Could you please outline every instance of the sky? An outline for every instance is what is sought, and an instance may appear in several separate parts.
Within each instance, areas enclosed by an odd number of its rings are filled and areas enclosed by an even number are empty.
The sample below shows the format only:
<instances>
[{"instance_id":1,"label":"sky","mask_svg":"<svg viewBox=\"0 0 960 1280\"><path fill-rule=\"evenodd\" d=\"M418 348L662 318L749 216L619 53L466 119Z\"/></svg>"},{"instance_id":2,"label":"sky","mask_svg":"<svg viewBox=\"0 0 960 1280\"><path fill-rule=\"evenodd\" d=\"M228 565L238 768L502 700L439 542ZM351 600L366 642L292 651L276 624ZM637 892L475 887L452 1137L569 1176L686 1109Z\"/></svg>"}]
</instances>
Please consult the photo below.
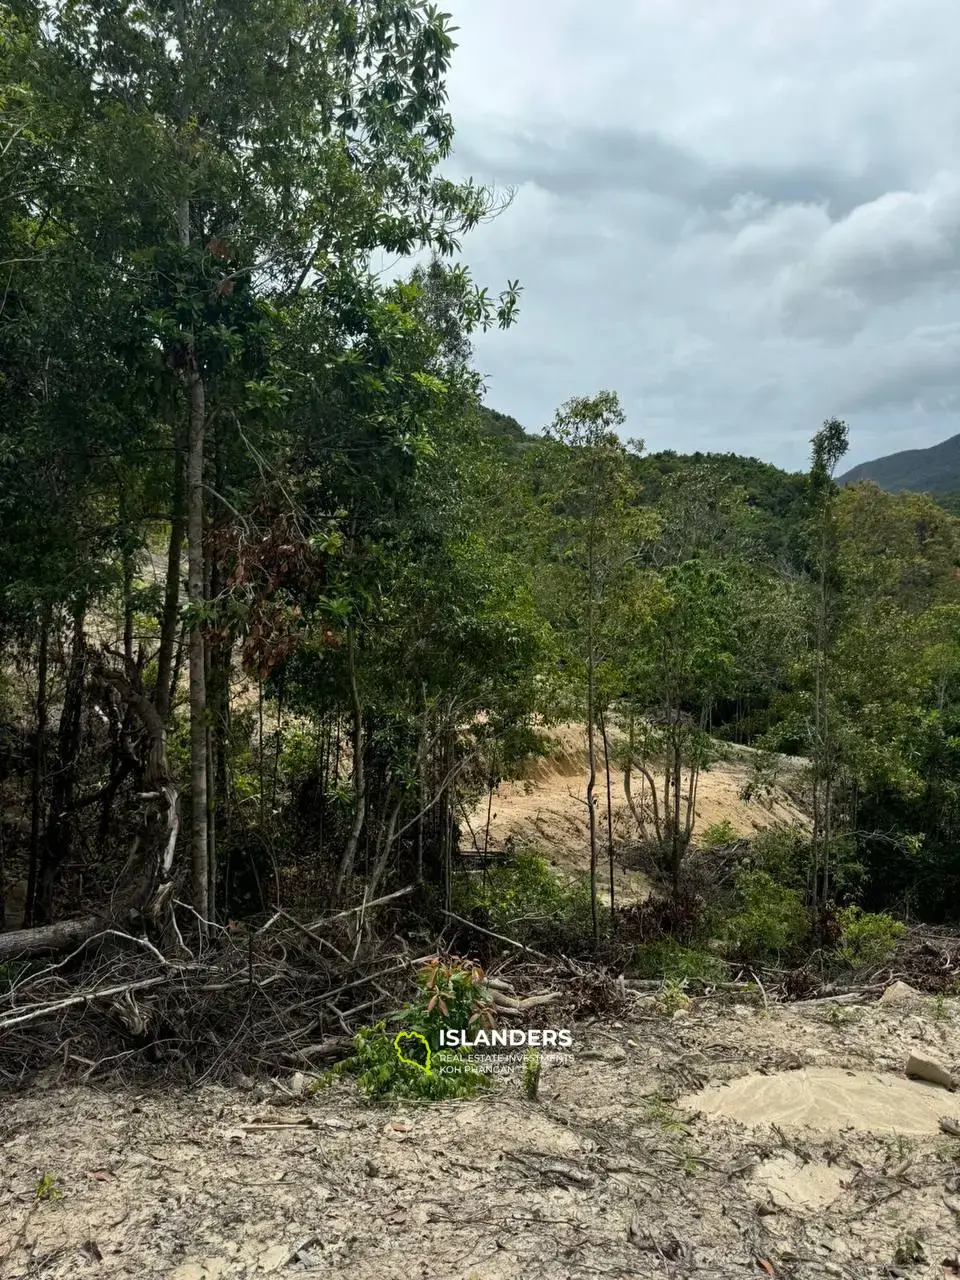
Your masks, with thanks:
<instances>
[{"instance_id":1,"label":"sky","mask_svg":"<svg viewBox=\"0 0 960 1280\"><path fill-rule=\"evenodd\" d=\"M492 294L518 276L524 289L517 325L477 339L477 364L488 380L487 402L533 431L545 426L563 400L607 388L617 391L628 418L623 434L656 449L737 451L800 470L807 465L810 438L826 417L842 416L851 428L847 467L896 450L928 446L960 431L960 5L949 0L444 0L459 31L448 86L458 141L445 172L515 191L509 209L465 238L462 257Z\"/></svg>"}]
</instances>

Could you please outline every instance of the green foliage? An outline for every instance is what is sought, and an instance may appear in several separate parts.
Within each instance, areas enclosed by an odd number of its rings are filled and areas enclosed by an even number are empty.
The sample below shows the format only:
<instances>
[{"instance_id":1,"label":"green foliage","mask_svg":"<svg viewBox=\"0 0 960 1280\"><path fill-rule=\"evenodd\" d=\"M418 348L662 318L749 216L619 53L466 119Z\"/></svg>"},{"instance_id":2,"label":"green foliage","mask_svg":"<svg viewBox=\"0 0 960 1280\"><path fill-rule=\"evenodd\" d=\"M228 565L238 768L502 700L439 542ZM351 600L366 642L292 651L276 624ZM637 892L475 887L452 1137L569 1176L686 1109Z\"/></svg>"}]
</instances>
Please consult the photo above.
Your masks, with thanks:
<instances>
[{"instance_id":1,"label":"green foliage","mask_svg":"<svg viewBox=\"0 0 960 1280\"><path fill-rule=\"evenodd\" d=\"M759 962L774 959L794 952L809 936L810 924L800 893L779 883L766 871L742 872L737 881L739 909L725 924L725 934L736 946L744 959Z\"/></svg>"},{"instance_id":2,"label":"green foliage","mask_svg":"<svg viewBox=\"0 0 960 1280\"><path fill-rule=\"evenodd\" d=\"M737 838L737 834L734 827L728 819L723 819L708 826L699 836L697 842L701 849L708 852L734 843Z\"/></svg>"},{"instance_id":3,"label":"green foliage","mask_svg":"<svg viewBox=\"0 0 960 1280\"><path fill-rule=\"evenodd\" d=\"M897 942L907 931L906 926L885 913L868 913L853 904L837 913L837 922L840 930L841 944L837 953L845 963L854 968L878 967L891 959L896 952Z\"/></svg>"},{"instance_id":4,"label":"green foliage","mask_svg":"<svg viewBox=\"0 0 960 1280\"><path fill-rule=\"evenodd\" d=\"M769 828L755 835L750 842L748 857L751 868L766 873L779 885L798 890L804 890L809 880L811 853L809 833L802 828L777 826Z\"/></svg>"},{"instance_id":5,"label":"green foliage","mask_svg":"<svg viewBox=\"0 0 960 1280\"><path fill-rule=\"evenodd\" d=\"M682 946L670 938L641 944L633 951L632 966L636 976L643 978L661 978L667 981L683 982L691 979L708 983L722 980L726 971L721 961L710 953Z\"/></svg>"},{"instance_id":6,"label":"green foliage","mask_svg":"<svg viewBox=\"0 0 960 1280\"><path fill-rule=\"evenodd\" d=\"M333 1073L355 1075L359 1089L372 1100L400 1098L430 1101L472 1096L491 1081L472 1067L469 1048L440 1046L441 1030L465 1030L477 1024L490 1025L491 1008L479 966L458 957L443 959L438 956L418 973L416 998L395 1016L400 1032L412 1036L398 1053L396 1028L390 1032L384 1020L359 1032L354 1039L354 1054L336 1067ZM421 1050L413 1037L423 1037L430 1050L429 1071L421 1060Z\"/></svg>"},{"instance_id":7,"label":"green foliage","mask_svg":"<svg viewBox=\"0 0 960 1280\"><path fill-rule=\"evenodd\" d=\"M666 978L662 984L656 998L657 1005L666 1015L671 1016L681 1010L688 1008L690 1004L690 999L686 991L686 981L673 978Z\"/></svg>"},{"instance_id":8,"label":"green foliage","mask_svg":"<svg viewBox=\"0 0 960 1280\"><path fill-rule=\"evenodd\" d=\"M477 1024L485 1028L492 1024L493 1007L484 984L483 970L471 961L455 957L444 960L437 956L417 973L418 992L415 1000L402 1011L400 1019L405 1028L424 1036L433 1050L439 1051L441 1030L465 1031Z\"/></svg>"},{"instance_id":9,"label":"green foliage","mask_svg":"<svg viewBox=\"0 0 960 1280\"><path fill-rule=\"evenodd\" d=\"M483 879L474 878L459 887L461 915L479 911L478 922L495 932L501 933L525 944L577 950L589 939L592 930L589 887L584 880L571 882L554 872L544 858L533 852L521 851L504 865L490 867Z\"/></svg>"},{"instance_id":10,"label":"green foliage","mask_svg":"<svg viewBox=\"0 0 960 1280\"><path fill-rule=\"evenodd\" d=\"M37 1182L34 1191L35 1200L42 1201L58 1200L62 1198L63 1192L57 1185L57 1179L51 1173L44 1173Z\"/></svg>"}]
</instances>

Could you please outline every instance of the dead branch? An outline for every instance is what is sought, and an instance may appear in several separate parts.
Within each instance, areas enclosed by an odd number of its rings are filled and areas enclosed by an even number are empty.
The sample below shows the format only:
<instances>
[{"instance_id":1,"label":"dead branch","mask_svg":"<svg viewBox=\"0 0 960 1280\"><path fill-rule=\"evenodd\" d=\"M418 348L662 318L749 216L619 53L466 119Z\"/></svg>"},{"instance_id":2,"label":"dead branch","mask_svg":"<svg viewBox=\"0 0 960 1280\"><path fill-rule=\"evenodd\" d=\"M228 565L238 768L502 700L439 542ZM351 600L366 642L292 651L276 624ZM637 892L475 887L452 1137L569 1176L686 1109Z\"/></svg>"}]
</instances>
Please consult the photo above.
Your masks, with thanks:
<instances>
[{"instance_id":1,"label":"dead branch","mask_svg":"<svg viewBox=\"0 0 960 1280\"><path fill-rule=\"evenodd\" d=\"M471 929L523 952L536 956L541 959L549 961L550 957L541 952L512 939L494 932L452 912L444 910L443 915Z\"/></svg>"}]
</instances>

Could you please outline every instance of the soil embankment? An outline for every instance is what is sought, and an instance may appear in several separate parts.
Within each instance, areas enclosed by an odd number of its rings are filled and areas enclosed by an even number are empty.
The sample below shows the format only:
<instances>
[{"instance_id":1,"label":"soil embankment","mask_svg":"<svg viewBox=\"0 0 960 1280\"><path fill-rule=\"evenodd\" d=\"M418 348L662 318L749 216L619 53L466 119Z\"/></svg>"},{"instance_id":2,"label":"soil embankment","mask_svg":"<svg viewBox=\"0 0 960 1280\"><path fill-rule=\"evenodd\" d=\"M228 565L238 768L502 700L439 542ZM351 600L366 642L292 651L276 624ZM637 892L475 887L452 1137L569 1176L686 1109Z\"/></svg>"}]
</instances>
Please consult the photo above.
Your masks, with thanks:
<instances>
[{"instance_id":1,"label":"soil embankment","mask_svg":"<svg viewBox=\"0 0 960 1280\"><path fill-rule=\"evenodd\" d=\"M481 848L488 837L490 847L501 848L507 839L539 849L555 869L567 875L581 875L589 865L586 796L588 765L584 727L567 723L548 732L554 746L548 756L532 759L520 780L502 782L490 806L489 837L487 833L488 804L485 796L473 809L462 841L469 847L472 836ZM758 780L759 752L717 743L718 758L701 773L697 789L695 834L725 820L737 836L747 837L774 826L809 826L809 817L802 804L802 770L807 762L791 757L778 757L775 776ZM611 791L615 845L621 849L637 841L637 828L624 796L623 771L611 762ZM615 888L621 902L642 894L644 881L621 866L615 873ZM597 790L598 820L603 848L606 840L606 787L600 746ZM633 783L635 795L640 796L641 782L636 774ZM619 734L610 745L613 758Z\"/></svg>"}]
</instances>

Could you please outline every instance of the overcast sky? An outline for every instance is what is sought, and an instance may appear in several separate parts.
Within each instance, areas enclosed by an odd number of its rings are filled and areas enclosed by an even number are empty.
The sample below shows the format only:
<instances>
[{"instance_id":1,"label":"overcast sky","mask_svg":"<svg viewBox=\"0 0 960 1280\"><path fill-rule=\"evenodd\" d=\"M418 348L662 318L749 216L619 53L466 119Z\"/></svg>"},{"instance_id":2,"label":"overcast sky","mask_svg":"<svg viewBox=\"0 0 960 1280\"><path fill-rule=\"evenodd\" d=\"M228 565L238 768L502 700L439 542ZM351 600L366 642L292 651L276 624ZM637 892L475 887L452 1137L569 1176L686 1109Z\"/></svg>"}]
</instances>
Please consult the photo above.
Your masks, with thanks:
<instances>
[{"instance_id":1,"label":"overcast sky","mask_svg":"<svg viewBox=\"0 0 960 1280\"><path fill-rule=\"evenodd\" d=\"M518 325L477 341L478 364L489 379L488 402L533 429L543 426L563 399L607 387L618 391L629 419L624 434L644 438L649 449L737 450L795 469L806 465L809 438L827 415L847 418L853 439L846 466L892 451L934 443L960 431L960 13L954 0L444 0L460 31L449 87L458 140L451 172L517 189L512 208L465 239L464 257L491 293L516 276L525 286Z\"/></svg>"}]
</instances>

